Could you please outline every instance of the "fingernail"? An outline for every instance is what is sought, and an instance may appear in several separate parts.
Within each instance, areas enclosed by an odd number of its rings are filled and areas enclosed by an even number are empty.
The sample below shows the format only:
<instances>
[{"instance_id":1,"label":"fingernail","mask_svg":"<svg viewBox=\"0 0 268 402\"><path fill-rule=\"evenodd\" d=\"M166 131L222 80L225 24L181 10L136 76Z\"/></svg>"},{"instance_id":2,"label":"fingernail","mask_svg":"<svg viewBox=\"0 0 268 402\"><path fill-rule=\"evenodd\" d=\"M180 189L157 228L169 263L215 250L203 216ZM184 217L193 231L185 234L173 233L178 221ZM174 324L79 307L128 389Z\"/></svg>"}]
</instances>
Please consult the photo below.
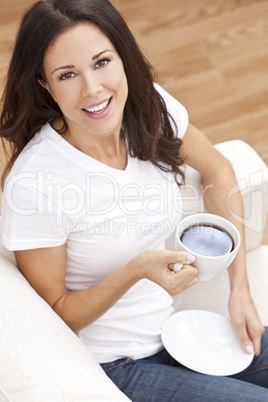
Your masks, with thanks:
<instances>
[{"instance_id":1,"label":"fingernail","mask_svg":"<svg viewBox=\"0 0 268 402\"><path fill-rule=\"evenodd\" d=\"M251 345L246 345L245 347L245 351L249 354L253 353L253 349Z\"/></svg>"},{"instance_id":2,"label":"fingernail","mask_svg":"<svg viewBox=\"0 0 268 402\"><path fill-rule=\"evenodd\" d=\"M196 258L192 255L190 254L188 254L187 257L187 261L190 262L194 262Z\"/></svg>"}]
</instances>

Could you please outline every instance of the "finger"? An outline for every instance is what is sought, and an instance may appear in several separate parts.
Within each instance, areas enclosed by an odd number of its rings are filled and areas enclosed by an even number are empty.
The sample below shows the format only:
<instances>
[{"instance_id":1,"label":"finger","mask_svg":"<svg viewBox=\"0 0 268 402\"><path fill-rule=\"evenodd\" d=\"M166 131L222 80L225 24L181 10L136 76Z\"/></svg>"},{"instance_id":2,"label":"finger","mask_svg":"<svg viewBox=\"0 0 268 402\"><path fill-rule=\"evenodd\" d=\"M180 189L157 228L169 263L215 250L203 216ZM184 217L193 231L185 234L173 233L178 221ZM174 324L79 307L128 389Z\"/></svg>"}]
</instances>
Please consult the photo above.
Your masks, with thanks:
<instances>
[{"instance_id":1,"label":"finger","mask_svg":"<svg viewBox=\"0 0 268 402\"><path fill-rule=\"evenodd\" d=\"M253 344L248 334L245 326L240 326L237 330L239 335L241 344L244 351L248 354L250 354L254 352L254 349Z\"/></svg>"},{"instance_id":2,"label":"finger","mask_svg":"<svg viewBox=\"0 0 268 402\"><path fill-rule=\"evenodd\" d=\"M187 283L187 286L190 287L199 282L200 280L199 276L196 275L194 278Z\"/></svg>"},{"instance_id":3,"label":"finger","mask_svg":"<svg viewBox=\"0 0 268 402\"><path fill-rule=\"evenodd\" d=\"M182 270L186 272L186 271L190 270L192 274L188 280L184 282L183 287L182 289L182 282L179 283L178 286L175 287L172 292L172 295L176 295L198 283L199 281L200 280L198 275L197 274L197 269L191 266L184 266Z\"/></svg>"},{"instance_id":4,"label":"finger","mask_svg":"<svg viewBox=\"0 0 268 402\"><path fill-rule=\"evenodd\" d=\"M259 329L253 334L250 333L250 336L253 344L254 350L255 357L260 355L261 347L261 340L264 330L263 326L262 328Z\"/></svg>"},{"instance_id":5,"label":"finger","mask_svg":"<svg viewBox=\"0 0 268 402\"><path fill-rule=\"evenodd\" d=\"M198 274L198 270L195 266L191 265L188 265L184 264L181 270L182 272L188 276L192 277L193 278L197 277L198 281L199 279Z\"/></svg>"},{"instance_id":6,"label":"finger","mask_svg":"<svg viewBox=\"0 0 268 402\"><path fill-rule=\"evenodd\" d=\"M174 256L176 262L168 265L169 269L176 271L174 272L179 272L182 268L184 264L190 264L195 261L195 257L193 255L186 252L176 252Z\"/></svg>"},{"instance_id":7,"label":"finger","mask_svg":"<svg viewBox=\"0 0 268 402\"><path fill-rule=\"evenodd\" d=\"M174 272L178 272L184 267L186 267L186 264L175 263L173 267ZM188 262L187 265L189 264Z\"/></svg>"},{"instance_id":8,"label":"finger","mask_svg":"<svg viewBox=\"0 0 268 402\"><path fill-rule=\"evenodd\" d=\"M257 338L259 339L254 338L256 339L253 339L253 346L254 344L253 348L254 354L255 356L259 356L260 355L261 345L261 337Z\"/></svg>"},{"instance_id":9,"label":"finger","mask_svg":"<svg viewBox=\"0 0 268 402\"><path fill-rule=\"evenodd\" d=\"M196 280L199 281L198 272L197 268L195 266L191 265L184 264L182 268L179 272L180 278L180 282L183 281L186 283L192 280Z\"/></svg>"}]
</instances>

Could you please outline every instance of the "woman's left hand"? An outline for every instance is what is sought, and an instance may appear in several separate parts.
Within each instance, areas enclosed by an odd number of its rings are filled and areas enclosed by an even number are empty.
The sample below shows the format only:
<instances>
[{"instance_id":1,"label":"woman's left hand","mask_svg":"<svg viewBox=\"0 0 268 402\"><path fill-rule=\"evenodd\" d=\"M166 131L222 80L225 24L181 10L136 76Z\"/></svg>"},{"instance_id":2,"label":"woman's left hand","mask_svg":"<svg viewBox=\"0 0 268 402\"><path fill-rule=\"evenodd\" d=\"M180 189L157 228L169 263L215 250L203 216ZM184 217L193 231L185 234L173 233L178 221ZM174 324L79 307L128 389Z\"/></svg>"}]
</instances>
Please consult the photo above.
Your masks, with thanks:
<instances>
[{"instance_id":1,"label":"woman's left hand","mask_svg":"<svg viewBox=\"0 0 268 402\"><path fill-rule=\"evenodd\" d=\"M265 330L262 324L251 296L249 291L248 286L244 286L239 290L237 289L231 293L229 300L229 310L230 314L233 324L237 331L239 335L242 347L246 353L251 353L253 350L256 357L260 354L261 346L261 338Z\"/></svg>"}]
</instances>

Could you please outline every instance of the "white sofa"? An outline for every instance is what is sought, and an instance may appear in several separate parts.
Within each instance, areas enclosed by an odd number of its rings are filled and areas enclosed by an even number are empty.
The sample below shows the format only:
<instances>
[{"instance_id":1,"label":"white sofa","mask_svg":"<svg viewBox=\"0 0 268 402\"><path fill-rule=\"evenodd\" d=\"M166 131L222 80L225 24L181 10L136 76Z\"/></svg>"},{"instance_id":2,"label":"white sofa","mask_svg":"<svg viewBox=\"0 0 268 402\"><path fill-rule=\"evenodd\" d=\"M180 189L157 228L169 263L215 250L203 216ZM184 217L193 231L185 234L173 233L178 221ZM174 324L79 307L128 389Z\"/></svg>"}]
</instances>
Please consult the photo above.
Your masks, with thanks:
<instances>
[{"instance_id":1,"label":"white sofa","mask_svg":"<svg viewBox=\"0 0 268 402\"><path fill-rule=\"evenodd\" d=\"M216 145L216 148L230 160L234 168L238 184L229 194L230 199L239 188L243 195L244 211L245 233L247 257L247 270L250 283L251 292L261 319L264 325L268 325L268 300L267 296L268 286L268 245L262 245L262 240L268 209L268 168L260 157L249 145L242 141L238 140L233 140ZM208 282L200 282L193 287L187 290L174 298L174 305L176 310L197 309L209 310L223 315L229 318L228 305L228 300L230 292L228 274L226 270ZM186 169L186 184L182 190L183 199L185 200L183 214L188 215L194 213L207 211L202 198L202 185L199 173L188 167ZM171 247L175 243L172 237L167 244ZM235 217L239 220L242 217Z\"/></svg>"},{"instance_id":2,"label":"white sofa","mask_svg":"<svg viewBox=\"0 0 268 402\"><path fill-rule=\"evenodd\" d=\"M16 267L13 254L4 249L0 241L0 402L49 402L124 401L128 400L107 377L77 337L43 300L34 291ZM268 203L268 172L266 166L258 155L246 143L239 141L231 141L217 145L218 149L232 161L244 199L248 269L252 293L263 323L268 325L268 301L267 297L268 281L268 246L261 245L261 241ZM227 271L208 282L198 284L173 299L176 310L197 308L214 311L228 316L227 303L229 288ZM201 195L202 187L199 175L196 171L186 168L186 184L182 190L185 202L183 209L184 215L206 210ZM174 245L171 238L166 247ZM234 187L233 192L238 190Z\"/></svg>"}]
</instances>

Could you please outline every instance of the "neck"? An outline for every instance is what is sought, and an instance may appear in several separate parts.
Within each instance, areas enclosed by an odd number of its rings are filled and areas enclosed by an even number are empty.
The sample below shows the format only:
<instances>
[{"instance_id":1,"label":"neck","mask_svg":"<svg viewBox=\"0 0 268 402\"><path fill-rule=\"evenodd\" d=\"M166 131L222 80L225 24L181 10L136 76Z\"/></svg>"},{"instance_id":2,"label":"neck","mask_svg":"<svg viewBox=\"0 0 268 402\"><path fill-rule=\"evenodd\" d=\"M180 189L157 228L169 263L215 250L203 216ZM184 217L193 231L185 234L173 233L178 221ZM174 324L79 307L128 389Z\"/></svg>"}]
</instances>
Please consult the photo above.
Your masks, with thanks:
<instances>
[{"instance_id":1,"label":"neck","mask_svg":"<svg viewBox=\"0 0 268 402\"><path fill-rule=\"evenodd\" d=\"M127 149L125 141L121 133L112 134L105 136L90 135L86 132L73 135L72 130L68 129L66 133L62 135L64 139L77 149L91 157L107 165L117 169L124 170L127 164ZM59 128L63 126L54 121L53 128L57 131L59 131Z\"/></svg>"}]
</instances>

